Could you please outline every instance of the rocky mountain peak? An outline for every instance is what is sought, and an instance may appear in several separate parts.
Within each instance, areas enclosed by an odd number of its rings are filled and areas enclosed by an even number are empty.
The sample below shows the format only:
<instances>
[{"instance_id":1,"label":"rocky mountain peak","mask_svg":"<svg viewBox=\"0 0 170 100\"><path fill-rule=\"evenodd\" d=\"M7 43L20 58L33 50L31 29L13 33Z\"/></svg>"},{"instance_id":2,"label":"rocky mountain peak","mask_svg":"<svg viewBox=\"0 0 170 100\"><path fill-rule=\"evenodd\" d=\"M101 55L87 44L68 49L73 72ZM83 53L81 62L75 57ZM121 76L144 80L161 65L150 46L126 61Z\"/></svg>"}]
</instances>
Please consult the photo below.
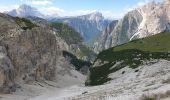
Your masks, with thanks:
<instances>
[{"instance_id":1,"label":"rocky mountain peak","mask_svg":"<svg viewBox=\"0 0 170 100\"><path fill-rule=\"evenodd\" d=\"M94 12L90 14L89 15L89 20L94 20L98 21L104 19L103 15L101 14L103 13L98 12Z\"/></svg>"},{"instance_id":2,"label":"rocky mountain peak","mask_svg":"<svg viewBox=\"0 0 170 100\"><path fill-rule=\"evenodd\" d=\"M23 4L19 6L19 8L13 10L6 13L12 16L16 16L23 17L32 16L39 17L43 18L45 16L42 14L35 8L25 4Z\"/></svg>"},{"instance_id":3,"label":"rocky mountain peak","mask_svg":"<svg viewBox=\"0 0 170 100\"><path fill-rule=\"evenodd\" d=\"M77 17L85 20L95 21L97 22L103 20L104 20L104 18L102 14L103 13L97 12L92 12L92 13L85 15L84 15Z\"/></svg>"}]
</instances>

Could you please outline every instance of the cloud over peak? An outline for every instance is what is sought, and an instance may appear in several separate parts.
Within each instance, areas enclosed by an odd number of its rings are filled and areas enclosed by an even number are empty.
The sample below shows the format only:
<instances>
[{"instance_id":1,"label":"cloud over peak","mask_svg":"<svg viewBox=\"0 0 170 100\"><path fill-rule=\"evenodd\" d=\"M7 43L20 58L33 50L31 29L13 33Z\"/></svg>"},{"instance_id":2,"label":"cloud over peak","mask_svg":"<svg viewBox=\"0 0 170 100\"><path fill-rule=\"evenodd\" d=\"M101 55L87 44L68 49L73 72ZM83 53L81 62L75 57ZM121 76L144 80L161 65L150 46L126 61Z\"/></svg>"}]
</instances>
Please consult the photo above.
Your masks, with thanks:
<instances>
[{"instance_id":1,"label":"cloud over peak","mask_svg":"<svg viewBox=\"0 0 170 100\"><path fill-rule=\"evenodd\" d=\"M32 3L34 5L51 5L53 3L49 0L33 0Z\"/></svg>"}]
</instances>

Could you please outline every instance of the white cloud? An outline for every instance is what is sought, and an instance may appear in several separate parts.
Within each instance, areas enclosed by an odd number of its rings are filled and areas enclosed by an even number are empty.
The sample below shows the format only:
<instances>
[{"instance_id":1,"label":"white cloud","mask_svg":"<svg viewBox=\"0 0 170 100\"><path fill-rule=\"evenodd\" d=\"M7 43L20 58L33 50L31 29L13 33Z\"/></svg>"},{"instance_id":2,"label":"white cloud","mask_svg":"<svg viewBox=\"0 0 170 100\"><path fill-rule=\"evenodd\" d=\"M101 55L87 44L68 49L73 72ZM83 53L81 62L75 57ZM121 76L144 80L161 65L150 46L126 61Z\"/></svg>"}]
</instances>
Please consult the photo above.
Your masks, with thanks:
<instances>
[{"instance_id":1,"label":"white cloud","mask_svg":"<svg viewBox=\"0 0 170 100\"><path fill-rule=\"evenodd\" d=\"M16 9L20 6L18 5L7 5L3 6L5 5L0 5L0 12L10 11L11 10Z\"/></svg>"},{"instance_id":2,"label":"white cloud","mask_svg":"<svg viewBox=\"0 0 170 100\"><path fill-rule=\"evenodd\" d=\"M39 11L46 15L53 16L62 16L60 17L67 16L79 16L89 14L95 12L101 12L105 18L108 18L110 19L117 18L115 19L120 18L125 14L123 13L116 13L112 11L108 10L80 10L70 11L59 8L52 6L48 6L50 7L45 7L39 8Z\"/></svg>"},{"instance_id":3,"label":"white cloud","mask_svg":"<svg viewBox=\"0 0 170 100\"><path fill-rule=\"evenodd\" d=\"M163 0L137 0L140 1L136 4L132 6L129 6L125 7L123 12L124 12L125 15L126 13L140 7L145 5L150 2L154 1L155 2L159 2Z\"/></svg>"},{"instance_id":4,"label":"white cloud","mask_svg":"<svg viewBox=\"0 0 170 100\"><path fill-rule=\"evenodd\" d=\"M35 5L48 5L52 4L52 2L48 0L32 0L32 4Z\"/></svg>"},{"instance_id":5,"label":"white cloud","mask_svg":"<svg viewBox=\"0 0 170 100\"><path fill-rule=\"evenodd\" d=\"M61 13L64 13L66 11L64 10L63 9L52 6L49 7L44 7L39 9L39 11L47 15L57 15Z\"/></svg>"}]
</instances>

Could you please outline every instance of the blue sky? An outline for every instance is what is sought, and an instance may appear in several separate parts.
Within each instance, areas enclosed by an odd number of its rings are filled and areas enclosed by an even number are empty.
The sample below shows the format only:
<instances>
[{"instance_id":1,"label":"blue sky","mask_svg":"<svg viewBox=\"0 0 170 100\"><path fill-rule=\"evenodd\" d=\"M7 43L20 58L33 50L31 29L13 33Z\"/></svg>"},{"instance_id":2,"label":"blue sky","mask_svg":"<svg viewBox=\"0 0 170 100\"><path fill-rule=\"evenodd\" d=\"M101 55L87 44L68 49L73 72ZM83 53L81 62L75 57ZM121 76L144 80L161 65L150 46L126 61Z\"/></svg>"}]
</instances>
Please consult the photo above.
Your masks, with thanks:
<instances>
[{"instance_id":1,"label":"blue sky","mask_svg":"<svg viewBox=\"0 0 170 100\"><path fill-rule=\"evenodd\" d=\"M0 0L0 10L1 12L6 11L19 7L19 5L23 4L27 4L37 8L40 11L44 14L57 16L74 16L81 15L89 13L96 11L102 12L105 17L112 18L120 18L127 12L139 6L141 6L153 0ZM157 1L159 0L155 0L153 1Z\"/></svg>"}]
</instances>

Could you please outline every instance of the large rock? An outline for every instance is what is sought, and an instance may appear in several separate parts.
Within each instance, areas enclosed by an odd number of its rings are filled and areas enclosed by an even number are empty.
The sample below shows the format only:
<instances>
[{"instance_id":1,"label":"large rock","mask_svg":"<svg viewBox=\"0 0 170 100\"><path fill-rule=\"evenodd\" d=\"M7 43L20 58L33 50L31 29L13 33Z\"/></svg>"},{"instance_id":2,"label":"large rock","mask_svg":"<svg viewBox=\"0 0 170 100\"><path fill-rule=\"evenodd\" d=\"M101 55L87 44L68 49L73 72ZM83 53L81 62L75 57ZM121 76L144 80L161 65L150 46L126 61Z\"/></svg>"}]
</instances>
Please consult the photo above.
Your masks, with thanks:
<instances>
[{"instance_id":1,"label":"large rock","mask_svg":"<svg viewBox=\"0 0 170 100\"><path fill-rule=\"evenodd\" d=\"M14 66L13 66L11 61L7 54L6 48L2 46L0 46L0 91L4 93L9 93L13 91L15 91L14 76L15 75L14 72Z\"/></svg>"}]
</instances>

